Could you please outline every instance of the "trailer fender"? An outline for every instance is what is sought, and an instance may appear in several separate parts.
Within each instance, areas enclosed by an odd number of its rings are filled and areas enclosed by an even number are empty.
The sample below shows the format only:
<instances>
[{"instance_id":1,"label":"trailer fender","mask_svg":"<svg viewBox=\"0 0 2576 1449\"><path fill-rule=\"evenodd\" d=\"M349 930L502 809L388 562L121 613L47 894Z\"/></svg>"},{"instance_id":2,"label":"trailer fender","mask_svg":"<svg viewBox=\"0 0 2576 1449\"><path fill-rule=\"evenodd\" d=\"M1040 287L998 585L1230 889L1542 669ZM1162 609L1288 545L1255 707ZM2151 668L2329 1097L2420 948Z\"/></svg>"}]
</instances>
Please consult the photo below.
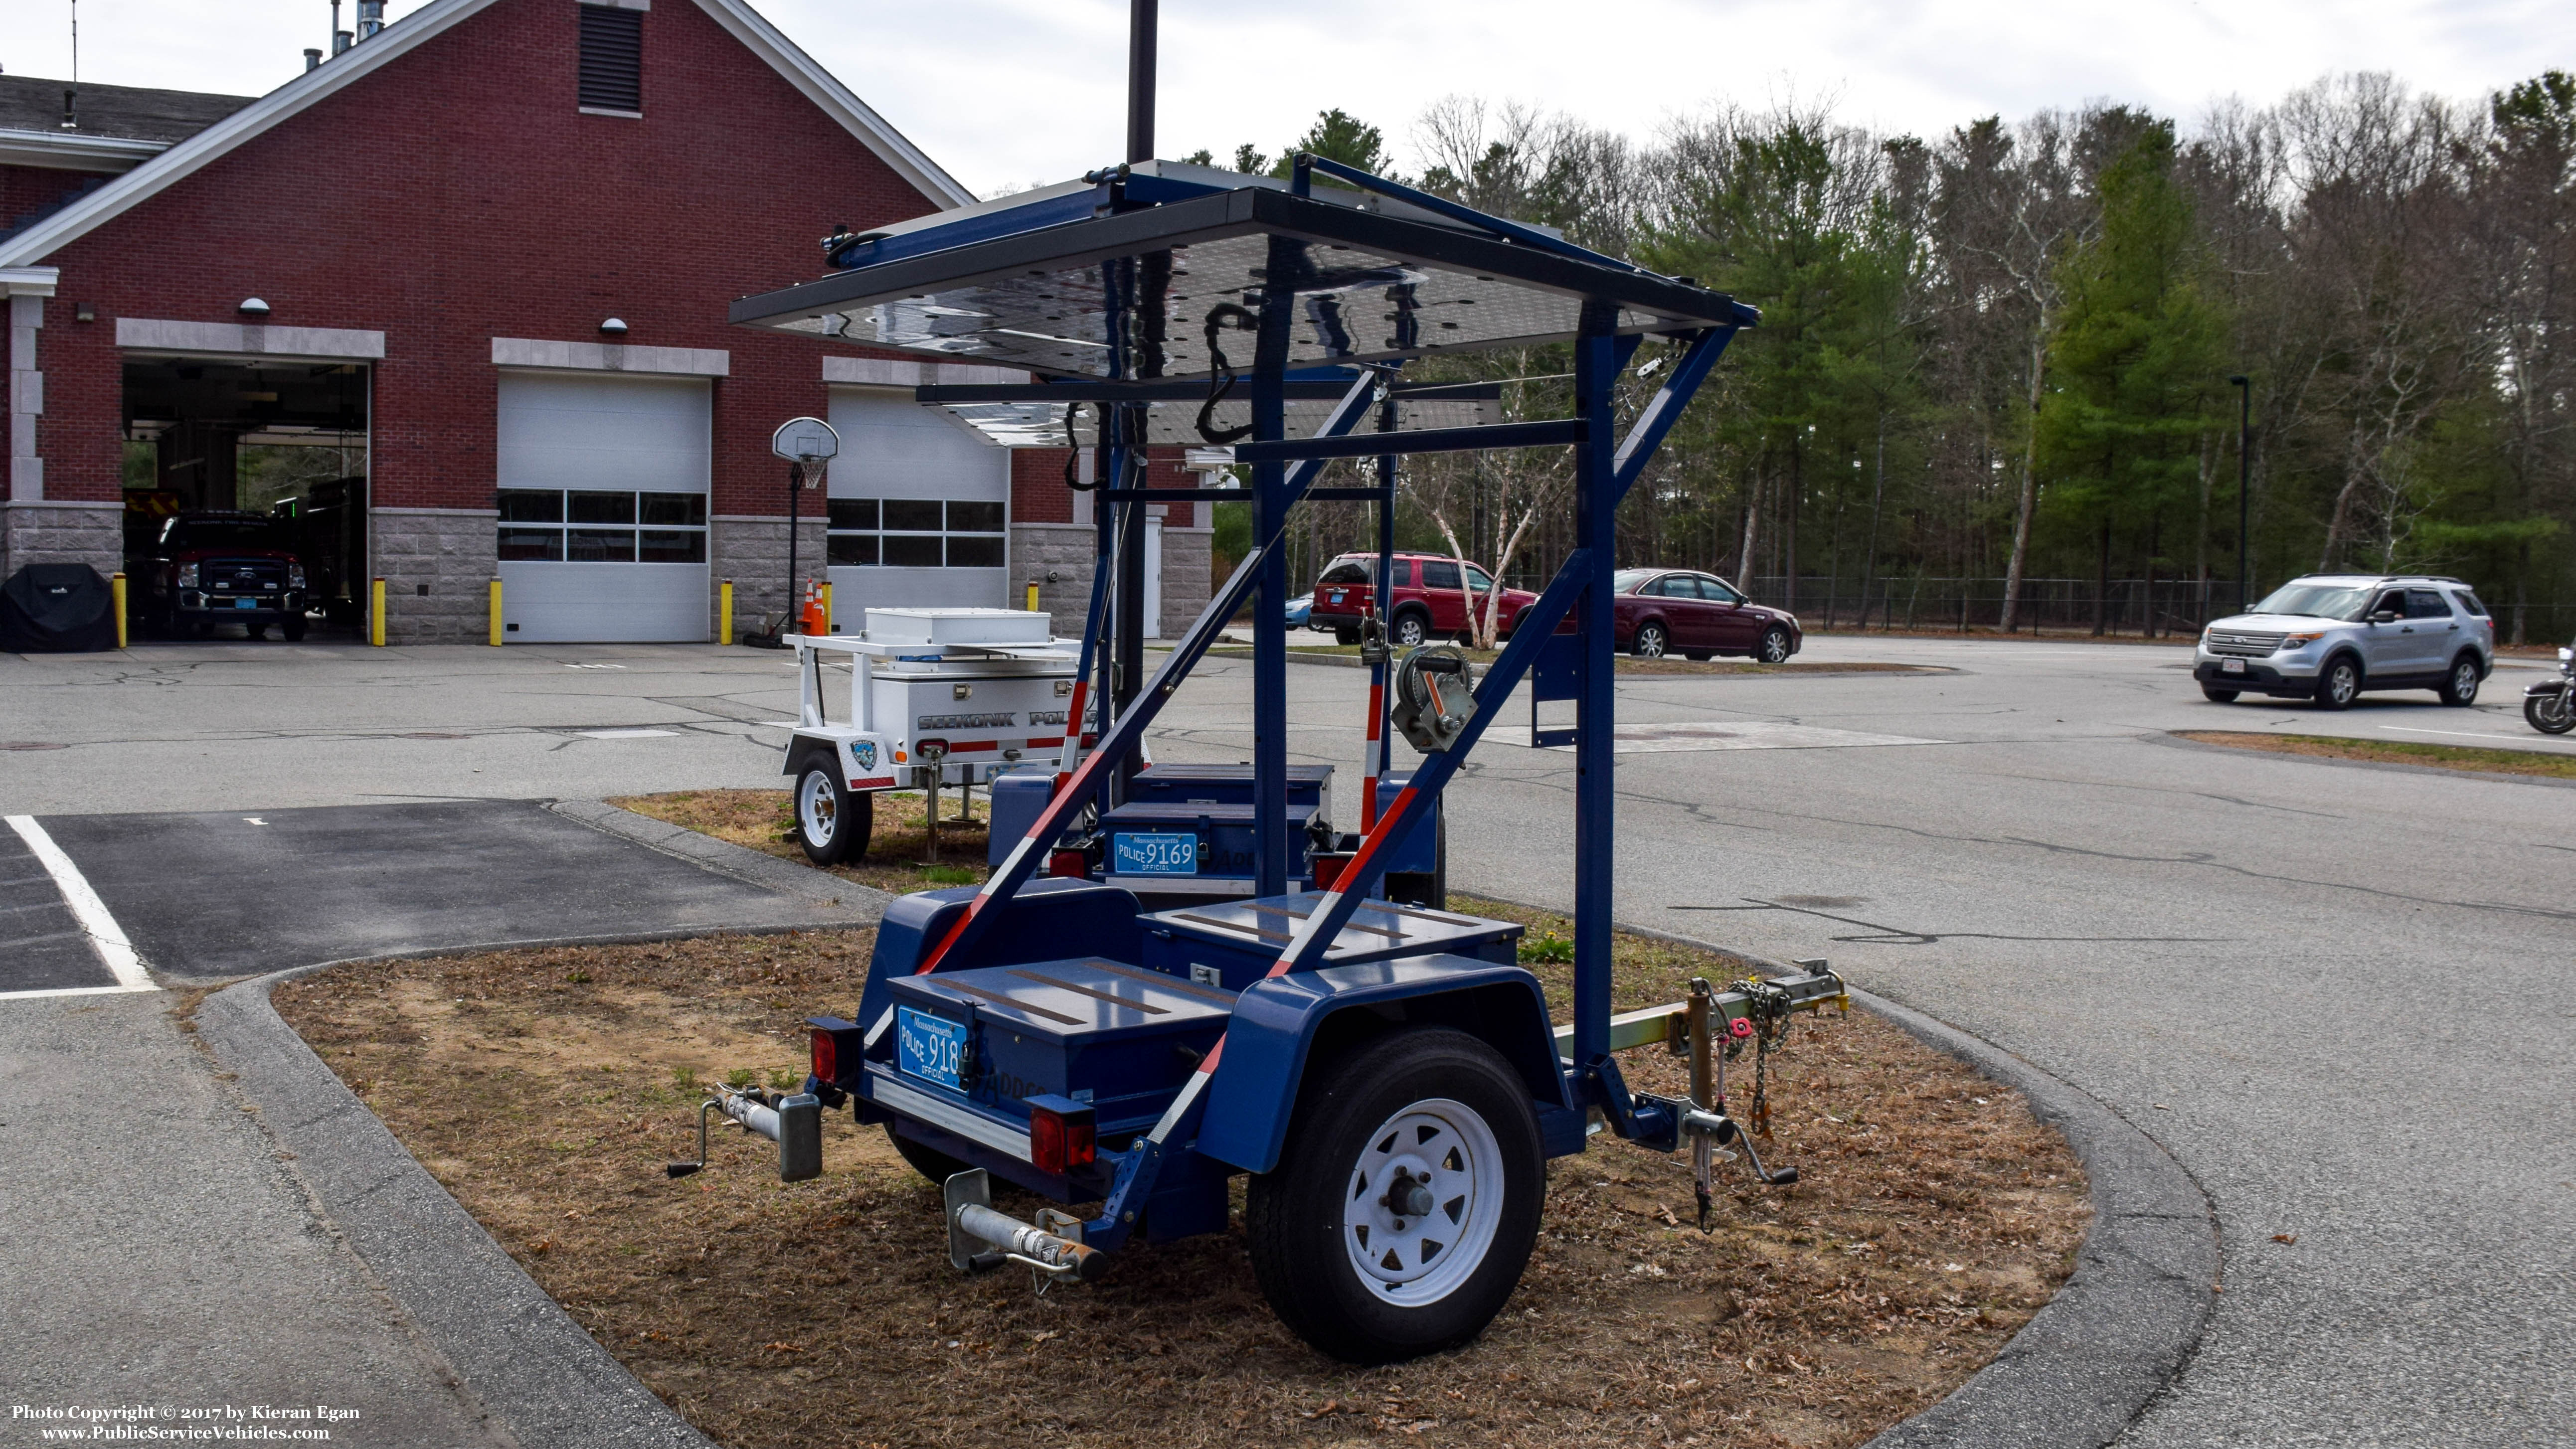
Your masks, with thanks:
<instances>
[{"instance_id":1,"label":"trailer fender","mask_svg":"<svg viewBox=\"0 0 2576 1449\"><path fill-rule=\"evenodd\" d=\"M1195 1151L1252 1172L1270 1172L1279 1160L1307 1063L1403 1026L1434 1024L1460 1029L1493 1045L1527 1082L1551 1155L1580 1149L1584 1123L1555 1060L1550 1022L1540 984L1527 969L1452 955L1435 955L1293 973L1256 982L1240 994L1213 1080Z\"/></svg>"}]
</instances>

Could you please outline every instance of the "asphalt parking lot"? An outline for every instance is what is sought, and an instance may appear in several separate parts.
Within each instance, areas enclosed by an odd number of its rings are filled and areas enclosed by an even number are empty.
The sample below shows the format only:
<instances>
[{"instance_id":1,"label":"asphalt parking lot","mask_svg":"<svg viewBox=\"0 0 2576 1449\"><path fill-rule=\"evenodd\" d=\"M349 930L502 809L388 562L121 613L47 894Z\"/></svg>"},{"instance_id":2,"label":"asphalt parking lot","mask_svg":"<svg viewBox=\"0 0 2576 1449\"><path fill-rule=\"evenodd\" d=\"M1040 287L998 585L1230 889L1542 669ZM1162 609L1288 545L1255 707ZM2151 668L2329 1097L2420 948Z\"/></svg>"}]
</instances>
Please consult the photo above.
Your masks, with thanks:
<instances>
[{"instance_id":1,"label":"asphalt parking lot","mask_svg":"<svg viewBox=\"0 0 2576 1449\"><path fill-rule=\"evenodd\" d=\"M2428 693L2374 697L2342 716L2274 702L2204 703L2178 650L2152 646L1822 637L1801 657L1912 661L1948 673L1627 679L1622 686L1621 909L1632 922L1782 956L1826 956L1863 986L1981 1035L2098 1097L2167 1146L2215 1202L2226 1244L2225 1290L2209 1337L2183 1377L2121 1441L2143 1445L2558 1443L2576 1400L2561 1346L2576 1330L2576 1203L2566 1086L2575 1063L2565 868L2576 847L2568 785L2217 750L2172 739L2173 730L2229 728L2569 750L2520 726L2521 667L2498 674L2474 710L2443 709ZM793 680L776 656L729 649L555 648L392 650L216 644L30 661L0 655L0 741L60 746L0 755L0 814L34 815L134 918L137 951L165 972L200 958L227 971L342 954L330 933L242 902L328 894L358 950L468 928L530 935L474 888L471 867L518 857L379 833L385 820L511 821L527 800L716 785L772 785ZM1454 793L1452 882L1540 903L1568 898L1571 759L1509 745L1513 705ZM1249 664L1215 661L1168 711L1154 748L1165 758L1242 759ZM1355 765L1364 673L1303 667L1293 677L1291 751L1299 758ZM0 1001L7 1041L45 1046L45 1074L78 1070L57 1048L113 1017L130 1030L151 997ZM60 937L64 920L0 832L0 910L18 942ZM701 918L648 871L588 907L613 920L655 903ZM55 1077L0 1068L0 1121L34 1121ZM148 1083L151 1053L130 1041L118 1071ZM0 1248L12 1272L32 1265L24 1239Z\"/></svg>"}]
</instances>

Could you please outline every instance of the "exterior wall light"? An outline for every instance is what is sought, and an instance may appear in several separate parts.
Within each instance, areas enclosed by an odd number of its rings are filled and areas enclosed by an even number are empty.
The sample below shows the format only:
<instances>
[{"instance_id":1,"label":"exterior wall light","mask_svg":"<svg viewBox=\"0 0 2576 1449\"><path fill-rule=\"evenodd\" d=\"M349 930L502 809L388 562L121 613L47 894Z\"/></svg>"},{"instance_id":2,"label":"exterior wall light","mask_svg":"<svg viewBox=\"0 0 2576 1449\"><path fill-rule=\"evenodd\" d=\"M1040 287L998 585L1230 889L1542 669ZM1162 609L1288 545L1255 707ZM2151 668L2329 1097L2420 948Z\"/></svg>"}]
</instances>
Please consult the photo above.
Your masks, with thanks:
<instances>
[{"instance_id":1,"label":"exterior wall light","mask_svg":"<svg viewBox=\"0 0 2576 1449\"><path fill-rule=\"evenodd\" d=\"M610 317L601 323L599 329L601 333L613 336L623 336L629 331L628 325L622 318Z\"/></svg>"},{"instance_id":2,"label":"exterior wall light","mask_svg":"<svg viewBox=\"0 0 2576 1449\"><path fill-rule=\"evenodd\" d=\"M74 303L74 319L79 322L95 322L97 314L94 304L86 301Z\"/></svg>"},{"instance_id":3,"label":"exterior wall light","mask_svg":"<svg viewBox=\"0 0 2576 1449\"><path fill-rule=\"evenodd\" d=\"M271 311L270 304L256 296L247 298L238 304L237 310L243 315L255 317L267 317Z\"/></svg>"}]
</instances>

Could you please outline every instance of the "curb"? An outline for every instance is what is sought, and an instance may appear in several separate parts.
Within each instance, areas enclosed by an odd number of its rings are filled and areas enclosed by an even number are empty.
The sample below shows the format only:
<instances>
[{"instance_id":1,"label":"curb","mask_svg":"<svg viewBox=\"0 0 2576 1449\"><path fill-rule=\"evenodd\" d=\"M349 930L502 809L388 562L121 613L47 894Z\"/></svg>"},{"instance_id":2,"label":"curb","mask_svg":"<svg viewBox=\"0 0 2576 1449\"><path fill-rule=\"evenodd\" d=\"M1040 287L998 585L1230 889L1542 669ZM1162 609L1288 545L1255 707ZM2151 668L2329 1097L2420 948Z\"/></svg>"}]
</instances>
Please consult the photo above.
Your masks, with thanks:
<instances>
[{"instance_id":1,"label":"curb","mask_svg":"<svg viewBox=\"0 0 2576 1449\"><path fill-rule=\"evenodd\" d=\"M854 924L872 924L881 919L884 909L894 898L890 893L591 798L553 800L544 808L576 822L741 881L802 899L812 904L845 913Z\"/></svg>"},{"instance_id":2,"label":"curb","mask_svg":"<svg viewBox=\"0 0 2576 1449\"><path fill-rule=\"evenodd\" d=\"M506 1424L519 1443L585 1449L714 1449L711 1442L655 1396L548 1295L447 1192L275 1011L268 995L275 984L346 963L335 960L262 975L210 995L196 1014L198 1034L283 1148L332 1224L487 1409Z\"/></svg>"},{"instance_id":3,"label":"curb","mask_svg":"<svg viewBox=\"0 0 2576 1449\"><path fill-rule=\"evenodd\" d=\"M2226 752L2240 757L2251 756L2314 765L2394 772L2456 781L2466 777L2477 780L2567 789L2576 787L2576 780L2447 766L2323 756L2190 739L2180 731L2153 731L2139 738L2155 744L2185 749ZM2527 749L2521 752L2547 758L2568 758L2564 752ZM2352 743L2366 745L2373 741L2352 736Z\"/></svg>"},{"instance_id":4,"label":"curb","mask_svg":"<svg viewBox=\"0 0 2576 1449\"><path fill-rule=\"evenodd\" d=\"M702 925L652 932L516 940L346 958L272 972L235 983L208 996L195 1014L198 1036L292 1161L323 1214L484 1406L523 1444L585 1449L714 1449L712 1442L659 1399L554 1301L418 1161L275 1010L269 994L276 984L358 961L454 955L486 950L637 943L731 934L847 929L877 922L889 894L593 800L568 800L546 807L575 821L721 873L835 910L843 918L802 925L741 929Z\"/></svg>"},{"instance_id":5,"label":"curb","mask_svg":"<svg viewBox=\"0 0 2576 1449\"><path fill-rule=\"evenodd\" d=\"M2214 1311L2223 1258L2214 1211L2200 1185L2155 1139L2097 1099L2006 1050L1883 997L1852 986L1853 1001L1899 1026L1921 1042L2022 1093L2038 1119L2062 1132L2087 1171L2093 1215L2073 1276L1988 1365L1938 1403L1867 1440L1862 1449L1929 1449L1971 1444L1979 1449L2099 1449L2117 1439L2180 1374L2195 1351ZM1704 940L1622 923L1622 930L1725 954L1783 972L1790 966Z\"/></svg>"}]
</instances>

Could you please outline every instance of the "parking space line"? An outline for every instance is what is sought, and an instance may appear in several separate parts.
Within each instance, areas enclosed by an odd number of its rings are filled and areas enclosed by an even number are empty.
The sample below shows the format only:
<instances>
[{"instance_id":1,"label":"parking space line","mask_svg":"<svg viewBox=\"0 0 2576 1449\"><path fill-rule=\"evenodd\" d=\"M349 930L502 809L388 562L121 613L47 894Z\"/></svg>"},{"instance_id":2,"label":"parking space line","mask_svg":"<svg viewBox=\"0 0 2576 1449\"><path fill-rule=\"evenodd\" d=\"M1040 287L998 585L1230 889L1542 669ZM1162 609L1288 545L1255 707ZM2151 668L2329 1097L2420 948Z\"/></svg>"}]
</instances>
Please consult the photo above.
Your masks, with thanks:
<instances>
[{"instance_id":1,"label":"parking space line","mask_svg":"<svg viewBox=\"0 0 2576 1449\"><path fill-rule=\"evenodd\" d=\"M67 905L88 936L91 945L116 980L117 986L0 993L0 997L12 999L34 996L114 993L156 990L136 951L106 906L75 865L32 816L14 815L4 818L54 880Z\"/></svg>"}]
</instances>

